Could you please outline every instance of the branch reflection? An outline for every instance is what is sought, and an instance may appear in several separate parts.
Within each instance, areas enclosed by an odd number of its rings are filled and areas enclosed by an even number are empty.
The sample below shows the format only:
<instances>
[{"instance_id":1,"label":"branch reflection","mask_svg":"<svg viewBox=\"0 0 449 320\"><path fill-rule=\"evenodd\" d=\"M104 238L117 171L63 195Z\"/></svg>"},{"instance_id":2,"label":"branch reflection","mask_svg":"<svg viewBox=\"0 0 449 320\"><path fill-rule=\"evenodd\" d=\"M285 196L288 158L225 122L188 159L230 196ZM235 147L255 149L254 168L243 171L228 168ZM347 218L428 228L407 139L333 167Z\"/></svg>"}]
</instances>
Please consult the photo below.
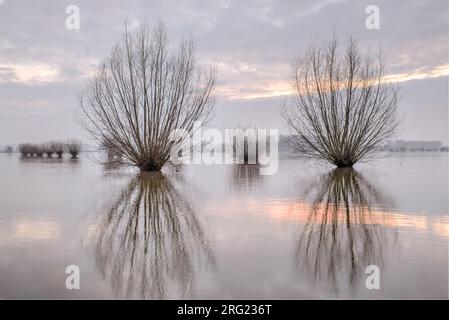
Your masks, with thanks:
<instances>
[{"instance_id":1,"label":"branch reflection","mask_svg":"<svg viewBox=\"0 0 449 320\"><path fill-rule=\"evenodd\" d=\"M238 190L239 192L243 190L251 190L257 187L262 183L262 178L265 176L260 175L260 164L236 164L232 166L231 179L232 186Z\"/></svg>"},{"instance_id":2,"label":"branch reflection","mask_svg":"<svg viewBox=\"0 0 449 320\"><path fill-rule=\"evenodd\" d=\"M114 294L118 297L132 297L162 299L168 297L184 297L191 292L194 282L194 274L200 266L214 267L214 257L203 230L189 202L174 186L173 181L159 173L142 174L134 178L110 207L102 220L96 244L96 259L97 265L103 277L110 280Z\"/></svg>"},{"instance_id":3,"label":"branch reflection","mask_svg":"<svg viewBox=\"0 0 449 320\"><path fill-rule=\"evenodd\" d=\"M302 271L312 275L313 281L318 282L322 281L332 286L337 293L340 284L348 285L352 291L360 279L360 275L364 275L365 268L372 264L383 267L383 250L390 238L386 233L392 230L384 226L387 218L382 208L390 202L382 196L376 187L371 184L360 174L352 168L337 168L321 177L310 189L309 193L316 191L312 206L296 249L296 262ZM396 237L396 231L392 238Z\"/></svg>"}]
</instances>

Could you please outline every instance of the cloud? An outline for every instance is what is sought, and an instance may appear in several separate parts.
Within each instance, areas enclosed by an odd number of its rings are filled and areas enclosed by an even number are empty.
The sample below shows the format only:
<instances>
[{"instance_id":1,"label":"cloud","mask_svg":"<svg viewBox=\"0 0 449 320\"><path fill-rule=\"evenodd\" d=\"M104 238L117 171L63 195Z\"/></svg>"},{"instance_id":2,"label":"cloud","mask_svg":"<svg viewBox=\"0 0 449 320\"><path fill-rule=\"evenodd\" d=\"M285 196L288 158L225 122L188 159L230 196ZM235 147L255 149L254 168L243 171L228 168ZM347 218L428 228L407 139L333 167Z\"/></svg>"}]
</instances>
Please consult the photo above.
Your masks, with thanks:
<instances>
[{"instance_id":1,"label":"cloud","mask_svg":"<svg viewBox=\"0 0 449 320\"><path fill-rule=\"evenodd\" d=\"M327 7L332 5L339 4L346 2L348 0L326 0L322 1L317 1L315 2L311 5L297 12L296 15L299 19L300 18L315 14Z\"/></svg>"},{"instance_id":2,"label":"cloud","mask_svg":"<svg viewBox=\"0 0 449 320\"><path fill-rule=\"evenodd\" d=\"M216 63L218 68L217 91L218 100L235 103L240 99L256 105L262 97L268 101L274 97L281 97L290 95L290 61L314 39L327 40L334 27L343 40L352 33L359 40L362 52L381 45L387 56L387 72L389 81L420 81L420 92L423 97L433 92L429 80L448 76L448 2L444 0L429 1L421 0L409 0L406 7L402 2L383 0L375 1L380 10L381 25L379 30L371 31L365 28L365 7L373 2L366 0L357 1L329 0L309 1L287 0L210 1L206 0L168 0L142 1L100 0L96 1L80 0L70 1L17 0L4 2L0 6L0 71L0 128L17 111L23 116L28 112L24 106L34 106L29 112L29 124L40 111L51 112L53 118L71 128L77 127L76 121L64 113L68 109L75 109L77 105L76 93L85 83L87 77L108 54L115 42L119 41L124 20L153 23L159 18L166 22L171 42L175 44L188 34L193 34L197 45L198 63ZM65 28L65 7L70 4L78 5L81 13L80 30L73 31ZM28 129L19 122L8 124L9 136L2 135L0 139L11 139L14 134L24 136ZM14 90L16 97L4 92L4 88ZM416 108L414 112L426 113L424 105L422 109ZM263 117L264 114L255 113L251 118Z\"/></svg>"},{"instance_id":3,"label":"cloud","mask_svg":"<svg viewBox=\"0 0 449 320\"><path fill-rule=\"evenodd\" d=\"M420 80L436 78L440 77L449 76L449 64L445 65L437 66L432 68L424 67L419 68L416 70L404 73L396 74L390 74L386 76L385 80L387 83L396 82L403 82L413 80Z\"/></svg>"},{"instance_id":4,"label":"cloud","mask_svg":"<svg viewBox=\"0 0 449 320\"><path fill-rule=\"evenodd\" d=\"M0 65L0 81L13 82L29 83L38 82L48 82L53 81L59 76L60 72L58 68L54 66L38 63L36 64L20 64Z\"/></svg>"}]
</instances>

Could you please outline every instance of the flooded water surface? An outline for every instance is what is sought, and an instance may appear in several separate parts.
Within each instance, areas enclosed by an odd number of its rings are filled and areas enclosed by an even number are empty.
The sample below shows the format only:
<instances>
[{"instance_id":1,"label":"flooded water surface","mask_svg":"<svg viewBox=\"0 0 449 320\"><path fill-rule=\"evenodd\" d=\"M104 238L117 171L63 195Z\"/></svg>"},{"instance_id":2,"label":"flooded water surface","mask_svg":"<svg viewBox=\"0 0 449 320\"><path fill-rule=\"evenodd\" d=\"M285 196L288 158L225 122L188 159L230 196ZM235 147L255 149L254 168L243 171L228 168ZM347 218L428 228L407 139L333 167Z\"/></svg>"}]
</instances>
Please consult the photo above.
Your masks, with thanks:
<instances>
[{"instance_id":1,"label":"flooded water surface","mask_svg":"<svg viewBox=\"0 0 449 320\"><path fill-rule=\"evenodd\" d=\"M448 299L448 153L410 153L393 155L370 164L361 164L352 169L334 169L303 159L284 157L280 159L278 171L274 176L260 176L258 167L253 165L194 165L177 168L166 167L162 173L138 174L132 170L101 166L84 154L79 160L59 159L23 159L18 155L0 154L0 298L135 298L238 299L429 298ZM80 269L80 290L66 289L66 267L74 264ZM378 284L370 278L373 272L379 275Z\"/></svg>"}]
</instances>

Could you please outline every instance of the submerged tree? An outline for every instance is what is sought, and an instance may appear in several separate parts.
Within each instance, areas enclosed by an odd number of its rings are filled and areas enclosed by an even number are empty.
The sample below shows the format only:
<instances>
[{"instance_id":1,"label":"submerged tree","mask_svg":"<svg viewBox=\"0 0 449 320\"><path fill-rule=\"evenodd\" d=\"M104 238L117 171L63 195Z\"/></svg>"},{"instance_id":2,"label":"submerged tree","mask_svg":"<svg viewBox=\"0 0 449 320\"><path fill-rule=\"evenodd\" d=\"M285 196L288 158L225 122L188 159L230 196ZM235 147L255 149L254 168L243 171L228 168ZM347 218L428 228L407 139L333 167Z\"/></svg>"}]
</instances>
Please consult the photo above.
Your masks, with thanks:
<instances>
[{"instance_id":1,"label":"submerged tree","mask_svg":"<svg viewBox=\"0 0 449 320\"><path fill-rule=\"evenodd\" d=\"M52 142L46 142L42 144L42 149L43 153L47 155L48 158L51 158L53 153L54 153Z\"/></svg>"},{"instance_id":2,"label":"submerged tree","mask_svg":"<svg viewBox=\"0 0 449 320\"><path fill-rule=\"evenodd\" d=\"M32 155L32 145L28 143L23 143L18 145L18 151L24 156Z\"/></svg>"},{"instance_id":3,"label":"submerged tree","mask_svg":"<svg viewBox=\"0 0 449 320\"><path fill-rule=\"evenodd\" d=\"M56 153L58 157L58 158L62 158L64 151L64 144L62 142L54 141L51 143L52 147L53 153Z\"/></svg>"},{"instance_id":4,"label":"submerged tree","mask_svg":"<svg viewBox=\"0 0 449 320\"><path fill-rule=\"evenodd\" d=\"M170 52L165 27L160 22L151 34L144 25L135 32L131 32L126 26L122 42L115 46L110 55L99 67L80 99L82 120L83 125L100 144L105 143L128 163L139 167L141 171L158 171L169 159L171 147L176 143L182 143L186 138L186 134L172 142L171 135L177 129L182 129L186 133L191 132L195 121L208 121L213 105L214 70L211 66L206 70L199 69L196 65L193 39L184 40L177 52Z\"/></svg>"},{"instance_id":5,"label":"submerged tree","mask_svg":"<svg viewBox=\"0 0 449 320\"><path fill-rule=\"evenodd\" d=\"M42 144L37 144L39 145L35 145L35 151L36 149L35 153L37 156L38 157L42 157L44 153L44 148Z\"/></svg>"},{"instance_id":6,"label":"submerged tree","mask_svg":"<svg viewBox=\"0 0 449 320\"><path fill-rule=\"evenodd\" d=\"M42 153L40 145L29 143L21 143L23 144L19 144L18 149L22 156L32 156L30 157L37 155L35 156L41 157L42 155Z\"/></svg>"},{"instance_id":7,"label":"submerged tree","mask_svg":"<svg viewBox=\"0 0 449 320\"><path fill-rule=\"evenodd\" d=\"M110 143L111 139L106 139L108 140L104 140L100 143L99 150L106 152L107 160L104 164L105 165L109 167L109 166L113 164L114 168L116 166L120 166L124 164L122 160L121 154L114 148L114 144Z\"/></svg>"},{"instance_id":8,"label":"submerged tree","mask_svg":"<svg viewBox=\"0 0 449 320\"><path fill-rule=\"evenodd\" d=\"M259 149L258 151L259 143L259 137L256 129L252 128L248 128L244 129L240 128L235 128L232 133L232 141L233 155L235 159L238 164L259 164Z\"/></svg>"},{"instance_id":9,"label":"submerged tree","mask_svg":"<svg viewBox=\"0 0 449 320\"><path fill-rule=\"evenodd\" d=\"M76 159L78 154L81 150L82 143L81 142L81 141L75 139L71 139L67 141L66 146L68 151L71 155L72 159Z\"/></svg>"},{"instance_id":10,"label":"submerged tree","mask_svg":"<svg viewBox=\"0 0 449 320\"><path fill-rule=\"evenodd\" d=\"M372 156L395 132L398 125L397 108L398 86L386 83L384 73L384 64L381 52L374 56L370 54L362 55L355 40L350 38L343 53L338 53L338 43L335 36L330 42L321 44L313 43L292 65L293 77L292 83L295 94L294 103L283 110L283 116L288 125L297 133L296 145L298 150L311 157L326 160L339 167L350 167L358 161Z\"/></svg>"}]
</instances>

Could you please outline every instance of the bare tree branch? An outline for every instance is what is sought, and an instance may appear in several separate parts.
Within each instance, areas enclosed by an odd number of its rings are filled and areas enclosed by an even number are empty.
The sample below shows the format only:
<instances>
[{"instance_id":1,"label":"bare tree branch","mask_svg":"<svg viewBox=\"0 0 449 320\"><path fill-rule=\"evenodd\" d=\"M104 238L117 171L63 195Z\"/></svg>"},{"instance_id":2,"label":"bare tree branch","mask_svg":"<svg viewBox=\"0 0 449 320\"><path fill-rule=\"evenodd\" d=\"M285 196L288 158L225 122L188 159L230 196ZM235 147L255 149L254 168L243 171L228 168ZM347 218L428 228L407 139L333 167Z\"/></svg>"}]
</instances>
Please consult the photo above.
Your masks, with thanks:
<instances>
[{"instance_id":1,"label":"bare tree branch","mask_svg":"<svg viewBox=\"0 0 449 320\"><path fill-rule=\"evenodd\" d=\"M397 108L398 86L386 84L384 80L384 66L381 51L375 57L370 54L362 56L354 39L350 38L347 43L344 53L339 54L336 35L327 43L313 43L292 65L292 85L295 92L294 103L284 108L283 116L288 125L298 134L297 148L307 156L326 160L339 167L350 167L361 159L366 159L375 154L379 149L395 132L398 126Z\"/></svg>"},{"instance_id":2,"label":"bare tree branch","mask_svg":"<svg viewBox=\"0 0 449 320\"><path fill-rule=\"evenodd\" d=\"M194 42L191 38L184 40L177 52L169 52L168 41L164 24L159 22L150 35L146 24L133 33L126 25L122 41L114 47L110 55L99 67L80 99L82 117L81 124L100 144L105 145L116 154L120 154L125 162L139 167L141 171L158 171L169 160L170 150L175 142L170 140L170 134L176 129L182 129L186 132L191 132L195 121L206 122L210 117L214 102L213 91L215 80L215 71L213 67L202 69L196 67ZM188 138L183 136L181 140Z\"/></svg>"}]
</instances>

